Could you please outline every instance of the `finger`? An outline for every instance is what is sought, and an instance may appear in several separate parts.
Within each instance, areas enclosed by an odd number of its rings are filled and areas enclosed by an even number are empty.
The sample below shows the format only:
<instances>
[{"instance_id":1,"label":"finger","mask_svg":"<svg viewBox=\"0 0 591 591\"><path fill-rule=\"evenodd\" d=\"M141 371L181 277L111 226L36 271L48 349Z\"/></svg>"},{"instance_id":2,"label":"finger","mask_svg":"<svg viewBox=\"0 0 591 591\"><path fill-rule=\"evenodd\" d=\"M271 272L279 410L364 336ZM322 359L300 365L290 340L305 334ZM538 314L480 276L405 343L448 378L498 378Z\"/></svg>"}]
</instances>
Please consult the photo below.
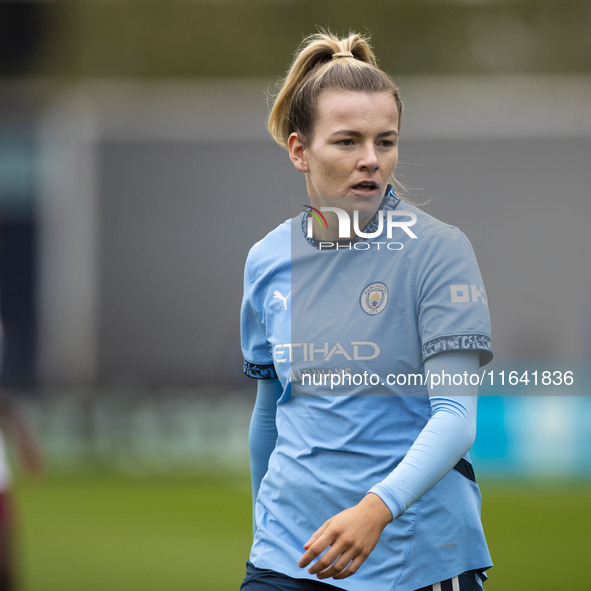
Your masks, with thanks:
<instances>
[{"instance_id":1,"label":"finger","mask_svg":"<svg viewBox=\"0 0 591 591\"><path fill-rule=\"evenodd\" d=\"M303 546L306 551L298 563L299 567L303 568L323 552L329 546L333 543L334 538L328 538L324 539L322 536L326 529L327 523L320 527Z\"/></svg>"},{"instance_id":2,"label":"finger","mask_svg":"<svg viewBox=\"0 0 591 591\"><path fill-rule=\"evenodd\" d=\"M332 573L324 576L330 576L339 572L343 569L354 556L355 552L351 550L352 543L335 543L307 570L311 574L318 574L324 571L330 571ZM338 562L341 561L341 567L334 571L334 563ZM346 555L346 561L343 563L340 559Z\"/></svg>"},{"instance_id":3,"label":"finger","mask_svg":"<svg viewBox=\"0 0 591 591\"><path fill-rule=\"evenodd\" d=\"M298 563L299 568L304 568L310 564L318 555L317 553L310 549L308 549L300 559Z\"/></svg>"},{"instance_id":4,"label":"finger","mask_svg":"<svg viewBox=\"0 0 591 591\"><path fill-rule=\"evenodd\" d=\"M325 579L330 577L334 577L345 570L346 568L351 562L355 557L356 553L355 549L351 548L345 552L330 566L324 570L318 573L318 579Z\"/></svg>"},{"instance_id":5,"label":"finger","mask_svg":"<svg viewBox=\"0 0 591 591\"><path fill-rule=\"evenodd\" d=\"M346 567L346 568L337 574L333 575L333 579L343 579L348 577L354 574L365 560L367 556L361 555L357 555Z\"/></svg>"},{"instance_id":6,"label":"finger","mask_svg":"<svg viewBox=\"0 0 591 591\"><path fill-rule=\"evenodd\" d=\"M326 534L321 536L309 546L307 550L300 560L298 564L301 569L307 566L335 542L336 538ZM324 569L330 563L324 565ZM337 557L335 556L333 560Z\"/></svg>"},{"instance_id":7,"label":"finger","mask_svg":"<svg viewBox=\"0 0 591 591\"><path fill-rule=\"evenodd\" d=\"M303 545L303 548L307 550L324 532L330 523L327 520L320 528L314 532L307 542Z\"/></svg>"}]
</instances>

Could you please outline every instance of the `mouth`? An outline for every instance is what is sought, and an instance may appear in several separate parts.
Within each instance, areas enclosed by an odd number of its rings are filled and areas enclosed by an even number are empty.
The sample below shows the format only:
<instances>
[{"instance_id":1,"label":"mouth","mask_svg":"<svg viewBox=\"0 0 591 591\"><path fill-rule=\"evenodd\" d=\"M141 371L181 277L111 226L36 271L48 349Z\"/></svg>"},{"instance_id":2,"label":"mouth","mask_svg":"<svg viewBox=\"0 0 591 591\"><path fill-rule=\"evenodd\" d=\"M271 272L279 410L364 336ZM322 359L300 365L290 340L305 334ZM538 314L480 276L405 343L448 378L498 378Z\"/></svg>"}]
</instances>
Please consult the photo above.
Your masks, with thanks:
<instances>
[{"instance_id":1,"label":"mouth","mask_svg":"<svg viewBox=\"0 0 591 591\"><path fill-rule=\"evenodd\" d=\"M370 180L366 180L356 184L352 186L353 192L358 195L373 195L378 191L379 187L378 183Z\"/></svg>"}]
</instances>

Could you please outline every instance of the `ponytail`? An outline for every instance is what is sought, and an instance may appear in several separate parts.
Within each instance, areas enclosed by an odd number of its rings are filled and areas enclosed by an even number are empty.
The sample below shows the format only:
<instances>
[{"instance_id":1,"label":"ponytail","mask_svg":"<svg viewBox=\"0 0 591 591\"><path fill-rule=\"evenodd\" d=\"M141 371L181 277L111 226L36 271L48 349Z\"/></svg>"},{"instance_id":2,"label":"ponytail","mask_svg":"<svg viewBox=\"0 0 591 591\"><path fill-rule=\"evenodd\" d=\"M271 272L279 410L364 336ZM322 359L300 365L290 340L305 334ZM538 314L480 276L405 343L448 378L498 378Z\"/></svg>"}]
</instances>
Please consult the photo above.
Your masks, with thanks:
<instances>
[{"instance_id":1,"label":"ponytail","mask_svg":"<svg viewBox=\"0 0 591 591\"><path fill-rule=\"evenodd\" d=\"M267 121L268 130L273 138L280 146L287 148L287 140L292 132L297 132L304 142L311 137L316 114L317 101L321 91L330 88L362 92L391 92L398 108L399 122L402 112L402 104L397 86L389 76L378 68L375 56L367 39L356 33L351 33L348 37L340 39L327 31L306 37L300 46L276 96Z\"/></svg>"}]
</instances>

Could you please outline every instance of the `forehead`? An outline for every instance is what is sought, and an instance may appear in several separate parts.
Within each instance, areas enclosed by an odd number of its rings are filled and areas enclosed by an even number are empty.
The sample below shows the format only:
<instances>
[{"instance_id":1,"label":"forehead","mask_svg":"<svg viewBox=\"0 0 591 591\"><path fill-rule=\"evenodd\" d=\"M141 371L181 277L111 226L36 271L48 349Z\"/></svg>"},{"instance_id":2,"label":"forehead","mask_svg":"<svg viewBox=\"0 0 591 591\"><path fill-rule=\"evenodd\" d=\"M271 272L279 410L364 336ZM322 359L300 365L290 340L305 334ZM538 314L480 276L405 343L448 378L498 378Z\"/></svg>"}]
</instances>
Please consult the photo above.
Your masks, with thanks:
<instances>
[{"instance_id":1,"label":"forehead","mask_svg":"<svg viewBox=\"0 0 591 591\"><path fill-rule=\"evenodd\" d=\"M315 132L321 131L330 132L334 129L342 127L346 129L362 131L376 131L380 132L388 130L398 130L398 110L393 95L388 92L361 92L329 89L322 92L318 99Z\"/></svg>"}]
</instances>

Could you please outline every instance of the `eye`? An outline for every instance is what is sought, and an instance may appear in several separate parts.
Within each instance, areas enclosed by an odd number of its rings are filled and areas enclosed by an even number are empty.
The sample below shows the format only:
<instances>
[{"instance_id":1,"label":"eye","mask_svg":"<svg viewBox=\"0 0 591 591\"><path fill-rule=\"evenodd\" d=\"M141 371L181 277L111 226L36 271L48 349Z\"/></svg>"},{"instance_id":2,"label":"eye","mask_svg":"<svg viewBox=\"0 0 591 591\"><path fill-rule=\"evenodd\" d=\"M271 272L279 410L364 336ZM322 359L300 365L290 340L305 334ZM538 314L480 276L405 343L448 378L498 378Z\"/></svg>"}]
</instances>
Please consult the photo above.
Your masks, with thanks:
<instances>
[{"instance_id":1,"label":"eye","mask_svg":"<svg viewBox=\"0 0 591 591\"><path fill-rule=\"evenodd\" d=\"M379 146L387 148L391 148L395 146L396 144L396 142L391 140L381 140L378 144Z\"/></svg>"},{"instance_id":2,"label":"eye","mask_svg":"<svg viewBox=\"0 0 591 591\"><path fill-rule=\"evenodd\" d=\"M347 139L343 139L339 140L336 142L338 145L349 146L353 145L354 143L353 139L349 138L345 138Z\"/></svg>"}]
</instances>

